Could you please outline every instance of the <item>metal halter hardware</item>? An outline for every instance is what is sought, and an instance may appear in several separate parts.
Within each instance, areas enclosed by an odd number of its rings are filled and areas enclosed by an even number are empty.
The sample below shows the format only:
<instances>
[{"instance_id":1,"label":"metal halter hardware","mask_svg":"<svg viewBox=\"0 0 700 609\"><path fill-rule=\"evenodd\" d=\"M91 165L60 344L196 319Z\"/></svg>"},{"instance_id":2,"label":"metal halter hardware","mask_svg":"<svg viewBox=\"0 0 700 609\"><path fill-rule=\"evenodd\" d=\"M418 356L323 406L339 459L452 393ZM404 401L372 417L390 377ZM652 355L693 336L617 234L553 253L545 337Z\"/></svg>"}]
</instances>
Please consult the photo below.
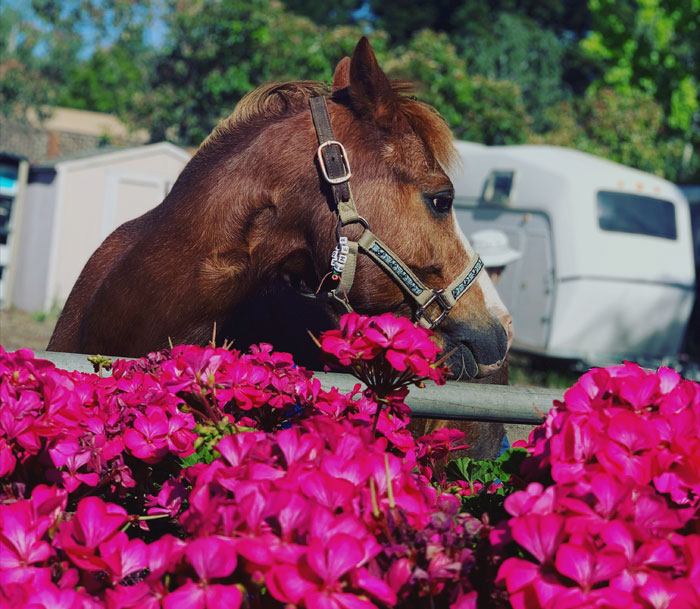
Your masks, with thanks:
<instances>
[{"instance_id":1,"label":"metal halter hardware","mask_svg":"<svg viewBox=\"0 0 700 609\"><path fill-rule=\"evenodd\" d=\"M322 172L325 179L330 185L337 185L348 181L352 175L349 164L346 150L340 141L330 140L320 144L317 151L317 155ZM345 173L342 175L334 178L330 177L328 172L323 154L323 151L328 147L334 145L339 147L343 164L345 168Z\"/></svg>"},{"instance_id":2,"label":"metal halter hardware","mask_svg":"<svg viewBox=\"0 0 700 609\"><path fill-rule=\"evenodd\" d=\"M444 289L439 289L437 290L433 290L433 294L426 305L417 307L415 315L419 320L423 318L429 323L431 328L433 328L440 324L452 309L443 297ZM428 307L436 303L440 308L440 312L436 318L431 318L428 313Z\"/></svg>"},{"instance_id":3,"label":"metal halter hardware","mask_svg":"<svg viewBox=\"0 0 700 609\"><path fill-rule=\"evenodd\" d=\"M319 143L317 157L323 178L331 186L338 220L336 233L338 244L332 263L334 271L339 277L338 285L332 290L315 294L302 293L305 296L337 303L348 311L353 311L347 296L353 283L355 272L357 255L360 251L369 257L392 278L415 303L415 320L425 328L434 329L447 317L456 303L473 284L485 265L479 256L474 264L468 267L446 288L438 289L428 288L399 257L371 231L369 223L358 213L350 187L349 180L352 175L346 150L340 142L334 139L330 118L324 97L317 96L310 99L311 112ZM364 228L358 241L351 241L341 235L342 227L358 223ZM429 312L437 307L435 314Z\"/></svg>"}]
</instances>

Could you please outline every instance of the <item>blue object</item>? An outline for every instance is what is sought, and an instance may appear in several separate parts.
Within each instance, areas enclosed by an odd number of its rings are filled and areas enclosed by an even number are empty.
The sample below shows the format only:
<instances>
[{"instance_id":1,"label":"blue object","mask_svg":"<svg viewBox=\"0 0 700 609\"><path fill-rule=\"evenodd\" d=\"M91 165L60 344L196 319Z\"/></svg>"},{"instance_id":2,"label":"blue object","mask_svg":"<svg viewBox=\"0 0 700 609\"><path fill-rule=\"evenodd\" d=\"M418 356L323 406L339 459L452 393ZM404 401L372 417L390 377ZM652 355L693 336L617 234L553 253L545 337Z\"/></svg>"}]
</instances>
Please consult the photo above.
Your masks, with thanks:
<instances>
[{"instance_id":1,"label":"blue object","mask_svg":"<svg viewBox=\"0 0 700 609\"><path fill-rule=\"evenodd\" d=\"M500 452L499 450L498 457L499 457L505 453L510 447L510 443L509 441L506 433L504 433L500 447Z\"/></svg>"}]
</instances>

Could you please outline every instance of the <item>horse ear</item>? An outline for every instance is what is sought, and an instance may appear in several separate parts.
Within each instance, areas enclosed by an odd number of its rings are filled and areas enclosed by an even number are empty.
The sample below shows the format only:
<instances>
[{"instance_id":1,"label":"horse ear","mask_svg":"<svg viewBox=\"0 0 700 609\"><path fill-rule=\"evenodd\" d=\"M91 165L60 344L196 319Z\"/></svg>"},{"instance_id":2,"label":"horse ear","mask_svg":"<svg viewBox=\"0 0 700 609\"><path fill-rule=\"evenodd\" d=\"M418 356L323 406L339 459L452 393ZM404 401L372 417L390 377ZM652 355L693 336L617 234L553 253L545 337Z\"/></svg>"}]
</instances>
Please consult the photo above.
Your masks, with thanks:
<instances>
[{"instance_id":1,"label":"horse ear","mask_svg":"<svg viewBox=\"0 0 700 609\"><path fill-rule=\"evenodd\" d=\"M354 50L349 67L349 82L352 100L359 110L372 116L377 123L388 123L396 115L395 108L397 97L386 75L379 66L374 53L367 38L362 36Z\"/></svg>"},{"instance_id":2,"label":"horse ear","mask_svg":"<svg viewBox=\"0 0 700 609\"><path fill-rule=\"evenodd\" d=\"M351 61L350 57L344 57L338 64L335 70L332 83L332 90L335 91L349 86L350 82L350 65Z\"/></svg>"}]
</instances>

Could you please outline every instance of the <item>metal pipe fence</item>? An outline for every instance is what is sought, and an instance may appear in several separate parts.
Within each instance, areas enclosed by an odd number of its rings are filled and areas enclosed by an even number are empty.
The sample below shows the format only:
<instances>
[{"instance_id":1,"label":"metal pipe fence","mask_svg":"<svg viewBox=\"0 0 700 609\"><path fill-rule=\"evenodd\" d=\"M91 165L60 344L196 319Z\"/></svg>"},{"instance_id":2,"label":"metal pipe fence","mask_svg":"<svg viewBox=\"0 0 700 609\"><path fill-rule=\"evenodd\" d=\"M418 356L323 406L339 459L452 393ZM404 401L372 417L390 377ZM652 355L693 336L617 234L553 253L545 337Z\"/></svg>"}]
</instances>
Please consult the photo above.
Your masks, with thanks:
<instances>
[{"instance_id":1,"label":"metal pipe fence","mask_svg":"<svg viewBox=\"0 0 700 609\"><path fill-rule=\"evenodd\" d=\"M554 401L563 399L563 390L544 388L491 385L448 381L444 386L437 386L432 383L426 383L426 388L413 388L406 401L414 416L426 418L498 422L509 424L522 424L539 425L552 406ZM60 368L85 372L93 372L93 366L87 359L88 355L55 352L35 351L36 357L49 360ZM349 392L359 381L348 374L316 372L316 376L325 390L335 387L342 392Z\"/></svg>"}]
</instances>

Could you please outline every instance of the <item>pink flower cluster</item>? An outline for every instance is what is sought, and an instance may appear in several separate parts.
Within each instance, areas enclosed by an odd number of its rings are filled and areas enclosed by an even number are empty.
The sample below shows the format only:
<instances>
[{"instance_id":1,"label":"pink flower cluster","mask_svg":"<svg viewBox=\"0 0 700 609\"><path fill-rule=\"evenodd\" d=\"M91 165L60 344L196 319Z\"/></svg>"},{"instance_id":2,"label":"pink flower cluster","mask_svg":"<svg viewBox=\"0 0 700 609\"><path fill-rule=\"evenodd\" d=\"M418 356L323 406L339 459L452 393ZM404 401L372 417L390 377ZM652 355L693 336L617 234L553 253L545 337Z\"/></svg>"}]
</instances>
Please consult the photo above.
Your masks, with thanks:
<instances>
[{"instance_id":1,"label":"pink flower cluster","mask_svg":"<svg viewBox=\"0 0 700 609\"><path fill-rule=\"evenodd\" d=\"M55 487L37 486L28 499L20 499L0 507L0 607L132 608L240 607L244 595L255 606L276 606L276 601L305 607L360 608L401 605L402 601L430 596L458 609L475 607L476 597L464 570L473 563L472 544L480 525L467 515L456 516L460 504L452 495L439 495L414 469L414 462L387 453L385 440L375 441L369 430L316 415L299 426L272 434L249 432L226 436L218 445L222 458L187 469L189 507L181 515L182 539L167 534L149 544L124 532L135 519L124 508L92 496L80 500L73 514L67 513L68 492Z\"/></svg>"},{"instance_id":2,"label":"pink flower cluster","mask_svg":"<svg viewBox=\"0 0 700 609\"><path fill-rule=\"evenodd\" d=\"M698 506L700 502L700 387L665 367L652 374L632 363L617 367L591 370L580 379L531 437L532 456L524 463L531 477L539 480L507 498L504 506L512 516L508 526L513 539L526 555L505 560L498 577L505 583L514 609L632 608L637 609L685 608L700 607L700 536L698 532Z\"/></svg>"},{"instance_id":3,"label":"pink flower cluster","mask_svg":"<svg viewBox=\"0 0 700 609\"><path fill-rule=\"evenodd\" d=\"M135 485L131 469L127 462L131 455L151 464L169 453L183 457L193 453L195 437L193 416L179 409L180 400L164 389L153 376L136 372L128 377L121 378L66 372L46 361L34 359L29 349L7 354L0 346L0 478L9 477L32 486L41 481L57 484L72 493L82 485L90 487L107 487L114 493L122 494Z\"/></svg>"},{"instance_id":4,"label":"pink flower cluster","mask_svg":"<svg viewBox=\"0 0 700 609\"><path fill-rule=\"evenodd\" d=\"M245 414L249 415L245 422L251 425L261 424L270 429L280 426L291 416L298 405L308 405L317 397L321 389L320 382L307 370L296 367L290 354L274 352L269 344L253 345L250 353L243 354L238 351L212 347L178 346L133 362L119 361L115 366L114 376L130 375L135 371L141 370L157 377L160 384L166 391L185 400L186 407L198 420L217 422L231 417L239 419Z\"/></svg>"},{"instance_id":5,"label":"pink flower cluster","mask_svg":"<svg viewBox=\"0 0 700 609\"><path fill-rule=\"evenodd\" d=\"M133 362L117 361L111 376L65 372L23 350L8 354L0 348L0 608L161 608L278 607L284 604L317 609L370 609L377 606L413 606L429 597L440 606L467 609L476 606L476 593L469 579L476 539L487 525L459 512L459 499L434 487L426 476L436 456L445 459L445 438L426 437L417 444L405 429L408 420L401 386L383 395L396 411L379 410L374 391L323 391L310 373L294 366L291 357L262 344L249 354L209 347L181 346ZM423 330L400 329L410 355L400 382L416 381L412 369L429 369L437 349L422 344ZM210 461L183 468L183 458L193 459L204 442L211 442ZM419 349L432 358L418 364Z\"/></svg>"},{"instance_id":6,"label":"pink flower cluster","mask_svg":"<svg viewBox=\"0 0 700 609\"><path fill-rule=\"evenodd\" d=\"M265 424L269 429L281 425L295 407L310 404L320 391L320 383L307 371L295 367L290 355L273 353L269 345L262 345L245 355L224 349L183 346L136 361L116 361L113 375L107 377L60 370L48 361L35 359L29 349L7 354L0 346L0 479L11 476L31 485L42 481L61 485L72 493L82 485L95 488L108 487L113 494L122 495L135 486L133 457L147 464L159 463L167 456L186 457L194 453L196 423L230 420L249 426Z\"/></svg>"},{"instance_id":7,"label":"pink flower cluster","mask_svg":"<svg viewBox=\"0 0 700 609\"><path fill-rule=\"evenodd\" d=\"M388 313L379 316L371 317L350 313L341 318L339 330L326 331L321 339L321 348L340 364L358 373L363 381L381 391L381 387L386 386L394 389L401 384L398 379L414 382L418 379L428 378L439 384L444 383L444 369L434 363L440 349L430 338L434 335L431 331L415 325L408 319Z\"/></svg>"},{"instance_id":8,"label":"pink flower cluster","mask_svg":"<svg viewBox=\"0 0 700 609\"><path fill-rule=\"evenodd\" d=\"M424 606L473 609L479 606L518 609L581 609L585 608L680 609L700 607L700 386L663 367L654 374L631 364L592 371L583 376L532 435L521 473L524 489L504 498L510 518L499 522L499 497L511 491L500 484L505 469L482 482L460 461L465 481L446 477L448 455L464 441L461 432L444 429L415 441L408 432L407 386L424 378L443 379L429 334L409 322L351 314L343 318L341 330L321 336L322 347L367 385L345 394L321 389L319 380L264 344L245 354L221 348L181 346L137 360L115 362L111 376L65 372L23 350L9 354L0 348L0 609L101 609L262 608L353 609ZM475 495L489 500L479 519L463 511Z\"/></svg>"},{"instance_id":9,"label":"pink flower cluster","mask_svg":"<svg viewBox=\"0 0 700 609\"><path fill-rule=\"evenodd\" d=\"M468 579L461 579L462 552L474 541L471 535L460 544L444 545L437 534L429 551L409 552L403 546L400 566L390 557L402 550L394 548L398 518L414 540L442 510L435 489L414 470L416 464L411 451L402 458L388 452L386 439L375 440L369 428L346 421L334 421L322 416L313 416L297 426L272 434L256 432L227 436L217 445L222 458L209 465L194 466L185 472L192 486L188 508L180 519L185 531L192 536L207 535L233 539L244 571L249 595L265 586L273 597L284 604L328 608L392 606L412 596L443 592L452 603L472 593ZM448 517L448 528L457 538L459 527ZM437 565L452 564L450 569L440 570Z\"/></svg>"},{"instance_id":10,"label":"pink flower cluster","mask_svg":"<svg viewBox=\"0 0 700 609\"><path fill-rule=\"evenodd\" d=\"M396 317L390 312L373 318L350 312L341 318L339 329L325 332L322 336L319 344L330 363L344 367L367 387L367 395L375 404L373 429L377 429L385 406L392 417L397 416L407 422L408 409L404 402L410 384L422 386L424 379L430 379L439 384L445 384L444 375L448 369L434 360L441 349L431 340L433 333L414 324L406 318Z\"/></svg>"}]
</instances>

